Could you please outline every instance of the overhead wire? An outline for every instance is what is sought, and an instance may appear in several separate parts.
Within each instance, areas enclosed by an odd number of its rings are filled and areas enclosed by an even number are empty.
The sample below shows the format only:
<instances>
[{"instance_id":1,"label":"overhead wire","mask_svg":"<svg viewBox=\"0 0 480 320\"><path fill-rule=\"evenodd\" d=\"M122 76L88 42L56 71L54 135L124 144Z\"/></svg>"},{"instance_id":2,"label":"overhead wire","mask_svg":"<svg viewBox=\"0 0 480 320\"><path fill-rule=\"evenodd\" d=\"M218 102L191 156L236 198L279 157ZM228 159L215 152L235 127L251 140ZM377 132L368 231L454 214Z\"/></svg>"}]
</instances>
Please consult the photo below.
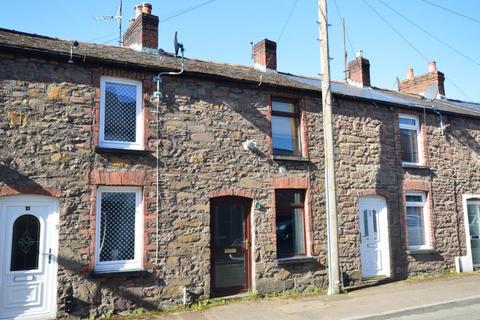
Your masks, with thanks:
<instances>
[{"instance_id":1,"label":"overhead wire","mask_svg":"<svg viewBox=\"0 0 480 320\"><path fill-rule=\"evenodd\" d=\"M279 43L285 31L286 27L287 27L292 16L298 3L298 0L295 0L295 1L284 24L279 35L278 40L277 38L277 43Z\"/></svg>"},{"instance_id":2,"label":"overhead wire","mask_svg":"<svg viewBox=\"0 0 480 320\"><path fill-rule=\"evenodd\" d=\"M382 0L377 0L385 6L408 22L428 35L435 40L456 53L464 58L477 65L478 66L480 66L480 62L477 61L463 53L451 45L432 33L419 25L401 13L397 10L386 3Z\"/></svg>"},{"instance_id":3,"label":"overhead wire","mask_svg":"<svg viewBox=\"0 0 480 320\"><path fill-rule=\"evenodd\" d=\"M115 38L101 43L99 44L102 45L109 43L113 41L118 41L118 37Z\"/></svg>"},{"instance_id":4,"label":"overhead wire","mask_svg":"<svg viewBox=\"0 0 480 320\"><path fill-rule=\"evenodd\" d=\"M345 34L347 39L348 45L349 43L350 48L352 51L353 57L355 54L355 50L353 45L352 44L348 31L345 28ZM334 5L336 9L336 11L339 17L340 21L344 20L339 9L339 7L337 1L338 0L334 0Z\"/></svg>"},{"instance_id":5,"label":"overhead wire","mask_svg":"<svg viewBox=\"0 0 480 320\"><path fill-rule=\"evenodd\" d=\"M277 45L279 44L286 29L286 28L288 25L293 14L298 3L298 0L295 0L295 1L291 9L290 10L286 20L282 27L281 31L276 41ZM273 56L271 53L267 61L266 66L268 66L270 61ZM263 78L263 75L260 76L258 87L259 86L261 86Z\"/></svg>"},{"instance_id":6,"label":"overhead wire","mask_svg":"<svg viewBox=\"0 0 480 320\"><path fill-rule=\"evenodd\" d=\"M114 32L100 36L93 38L89 40L86 41L89 42L93 42L97 40L105 38L111 36L115 34L116 36L118 33L118 31L116 31Z\"/></svg>"},{"instance_id":7,"label":"overhead wire","mask_svg":"<svg viewBox=\"0 0 480 320\"><path fill-rule=\"evenodd\" d=\"M207 1L206 1L188 8L182 9L171 14L166 16L165 18L160 19L159 23L160 22L164 22L179 16L185 14L214 2L218 0L209 0ZM110 35L117 34L117 32L113 33L111 33L106 35L95 38L89 41L90 42L100 39L104 38ZM118 40L118 37L115 38L101 43L99 44L107 44L113 41Z\"/></svg>"},{"instance_id":8,"label":"overhead wire","mask_svg":"<svg viewBox=\"0 0 480 320\"><path fill-rule=\"evenodd\" d=\"M293 13L297 5L298 1L299 0L295 0L295 1L289 13L285 22L282 27L281 31L276 42L278 45L283 35ZM273 54L271 54L268 59L266 65L268 65L270 61L273 56Z\"/></svg>"},{"instance_id":9,"label":"overhead wire","mask_svg":"<svg viewBox=\"0 0 480 320\"><path fill-rule=\"evenodd\" d=\"M365 0L361 1L372 11L386 24L401 38L416 52L426 61L428 62L431 60L423 53L406 37L394 26L383 17L380 12L379 12ZM451 84L462 94L469 100L473 100L458 86L450 79L446 77L444 78Z\"/></svg>"},{"instance_id":10,"label":"overhead wire","mask_svg":"<svg viewBox=\"0 0 480 320\"><path fill-rule=\"evenodd\" d=\"M464 18L469 20L480 24L480 20L466 15L457 11L444 7L440 5L427 0L420 0L423 2L441 9L445 11L449 12L453 14Z\"/></svg>"},{"instance_id":11,"label":"overhead wire","mask_svg":"<svg viewBox=\"0 0 480 320\"><path fill-rule=\"evenodd\" d=\"M167 21L176 17L187 13L202 7L218 0L209 0L196 5L195 5L185 9L180 10L171 14L166 16L165 18L161 18L159 22L163 22Z\"/></svg>"},{"instance_id":12,"label":"overhead wire","mask_svg":"<svg viewBox=\"0 0 480 320\"><path fill-rule=\"evenodd\" d=\"M429 61L429 59L419 50L401 33L373 7L365 0L362 0L364 4L368 6L382 21L386 24L400 37L415 51L420 55L427 61Z\"/></svg>"}]
</instances>

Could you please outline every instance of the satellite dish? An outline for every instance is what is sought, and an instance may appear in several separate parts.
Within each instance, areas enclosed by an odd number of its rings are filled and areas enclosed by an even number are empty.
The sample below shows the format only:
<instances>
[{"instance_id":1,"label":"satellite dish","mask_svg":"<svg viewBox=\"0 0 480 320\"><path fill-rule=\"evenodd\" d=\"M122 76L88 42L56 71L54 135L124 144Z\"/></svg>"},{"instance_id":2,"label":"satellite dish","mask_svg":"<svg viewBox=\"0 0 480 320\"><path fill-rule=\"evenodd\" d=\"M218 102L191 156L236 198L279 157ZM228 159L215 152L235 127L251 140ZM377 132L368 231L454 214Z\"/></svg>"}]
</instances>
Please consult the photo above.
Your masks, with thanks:
<instances>
[{"instance_id":1,"label":"satellite dish","mask_svg":"<svg viewBox=\"0 0 480 320\"><path fill-rule=\"evenodd\" d=\"M431 84L433 85L428 86L424 93L423 94L424 97L429 100L435 100L439 92L438 91L438 86L435 84Z\"/></svg>"},{"instance_id":2,"label":"satellite dish","mask_svg":"<svg viewBox=\"0 0 480 320\"><path fill-rule=\"evenodd\" d=\"M177 58L178 54L178 52L180 49L183 56L184 48L183 44L178 42L177 33L177 31L176 30L174 37L174 43L175 55Z\"/></svg>"}]
</instances>

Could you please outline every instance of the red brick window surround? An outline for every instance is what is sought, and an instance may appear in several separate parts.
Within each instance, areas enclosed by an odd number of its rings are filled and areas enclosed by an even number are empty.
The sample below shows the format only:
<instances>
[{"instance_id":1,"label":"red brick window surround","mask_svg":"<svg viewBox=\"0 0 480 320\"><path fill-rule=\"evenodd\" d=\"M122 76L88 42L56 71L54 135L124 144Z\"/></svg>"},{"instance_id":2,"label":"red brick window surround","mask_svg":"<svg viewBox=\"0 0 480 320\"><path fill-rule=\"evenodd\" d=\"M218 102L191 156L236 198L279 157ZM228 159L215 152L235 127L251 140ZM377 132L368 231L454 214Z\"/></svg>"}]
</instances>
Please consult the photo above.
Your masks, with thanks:
<instances>
[{"instance_id":1,"label":"red brick window surround","mask_svg":"<svg viewBox=\"0 0 480 320\"><path fill-rule=\"evenodd\" d=\"M309 191L309 187L308 178L300 177L278 177L273 179L272 186L273 201L272 206L274 210L274 220L273 220L276 238L277 252L277 258L280 259L309 256L313 249L313 245L311 228L310 207L311 195Z\"/></svg>"},{"instance_id":2,"label":"red brick window surround","mask_svg":"<svg viewBox=\"0 0 480 320\"><path fill-rule=\"evenodd\" d=\"M136 80L107 76L100 77L100 105L99 134L98 145L102 148L140 150L144 150L144 127L143 104L143 95L142 82Z\"/></svg>"},{"instance_id":3,"label":"red brick window surround","mask_svg":"<svg viewBox=\"0 0 480 320\"><path fill-rule=\"evenodd\" d=\"M300 103L296 100L278 97L271 97L271 128L272 154L275 156L290 156L303 157L303 143L304 145L302 130L302 115Z\"/></svg>"},{"instance_id":4,"label":"red brick window surround","mask_svg":"<svg viewBox=\"0 0 480 320\"><path fill-rule=\"evenodd\" d=\"M155 221L156 217L156 213L148 209L150 205L155 203L155 197L151 195L154 189L153 184L154 178L149 175L145 172L119 171L101 171L93 170L87 177L92 187L92 193L88 200L92 202L91 213L82 219L91 221L88 230L81 231L91 239L88 250L89 260L88 266L84 266L84 272L107 272L97 268L96 263L97 251L99 247L97 242L98 238L98 230L97 225L101 223L98 216L98 189L111 187L118 188L132 188L141 191L142 195L140 202L141 206L142 236L141 251L142 249L142 265L143 269L156 267L149 259L155 250L155 245L151 240L151 234L156 232L155 230L146 226L149 221ZM126 269L108 272L132 271Z\"/></svg>"},{"instance_id":5,"label":"red brick window surround","mask_svg":"<svg viewBox=\"0 0 480 320\"><path fill-rule=\"evenodd\" d=\"M138 187L98 186L96 196L96 207L94 257L94 271L98 273L111 272L122 272L127 271L142 270L143 264L143 248L144 240L142 192L142 188Z\"/></svg>"}]
</instances>

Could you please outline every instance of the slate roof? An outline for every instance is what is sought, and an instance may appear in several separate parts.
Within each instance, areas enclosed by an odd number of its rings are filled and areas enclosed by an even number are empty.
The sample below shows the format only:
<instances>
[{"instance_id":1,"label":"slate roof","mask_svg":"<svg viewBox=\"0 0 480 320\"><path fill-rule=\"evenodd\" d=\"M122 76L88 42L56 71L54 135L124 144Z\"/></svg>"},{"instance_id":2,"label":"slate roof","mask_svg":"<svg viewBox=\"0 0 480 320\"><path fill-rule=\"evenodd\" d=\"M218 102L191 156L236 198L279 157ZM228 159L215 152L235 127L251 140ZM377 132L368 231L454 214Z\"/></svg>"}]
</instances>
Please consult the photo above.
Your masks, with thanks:
<instances>
[{"instance_id":1,"label":"slate roof","mask_svg":"<svg viewBox=\"0 0 480 320\"><path fill-rule=\"evenodd\" d=\"M246 66L213 62L185 58L185 73L229 80L245 82L317 93L321 92L321 79L300 76L279 72L264 72L256 69L251 66ZM332 92L337 95L395 105L407 106L411 108L434 109L438 111L480 117L480 104L443 98L430 101L420 96L402 93L396 91L372 87L361 87L341 82L332 82ZM73 61L103 63L149 69L155 72L167 70L179 70L181 60L168 53L155 54L140 52L128 48L83 42L79 42L79 46L73 49ZM72 41L26 33L0 28L0 49L17 50L33 54L43 54L69 59Z\"/></svg>"},{"instance_id":2,"label":"slate roof","mask_svg":"<svg viewBox=\"0 0 480 320\"><path fill-rule=\"evenodd\" d=\"M334 94L385 103L393 105L399 105L411 107L411 108L432 109L442 112L461 114L472 116L480 116L480 104L476 103L444 98L432 100L425 99L421 96L417 95L402 93L401 92L373 87L362 87L341 82L333 81L331 84L331 89ZM290 78L304 82L316 87L320 90L321 86L321 80L317 78L311 78L293 75L284 75Z\"/></svg>"}]
</instances>

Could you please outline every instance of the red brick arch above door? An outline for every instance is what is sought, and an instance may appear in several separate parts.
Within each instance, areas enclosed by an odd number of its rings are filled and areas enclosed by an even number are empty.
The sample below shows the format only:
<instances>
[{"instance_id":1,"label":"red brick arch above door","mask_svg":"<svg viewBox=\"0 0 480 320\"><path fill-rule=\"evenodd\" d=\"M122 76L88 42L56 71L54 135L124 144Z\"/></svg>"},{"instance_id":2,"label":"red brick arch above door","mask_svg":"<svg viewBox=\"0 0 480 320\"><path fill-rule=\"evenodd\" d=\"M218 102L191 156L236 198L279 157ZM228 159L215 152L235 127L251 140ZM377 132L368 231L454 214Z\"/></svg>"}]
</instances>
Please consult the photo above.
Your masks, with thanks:
<instances>
[{"instance_id":1,"label":"red brick arch above door","mask_svg":"<svg viewBox=\"0 0 480 320\"><path fill-rule=\"evenodd\" d=\"M305 177L277 177L273 179L273 188L276 189L308 189L308 179Z\"/></svg>"},{"instance_id":2,"label":"red brick arch above door","mask_svg":"<svg viewBox=\"0 0 480 320\"><path fill-rule=\"evenodd\" d=\"M388 198L388 192L384 191L385 190L371 189L362 189L357 191L357 197L374 196L378 196L382 197L386 199Z\"/></svg>"},{"instance_id":3,"label":"red brick arch above door","mask_svg":"<svg viewBox=\"0 0 480 320\"><path fill-rule=\"evenodd\" d=\"M209 198L213 198L227 196L236 196L253 199L255 197L254 193L241 189L218 189L220 190L213 191L208 193Z\"/></svg>"},{"instance_id":4,"label":"red brick arch above door","mask_svg":"<svg viewBox=\"0 0 480 320\"><path fill-rule=\"evenodd\" d=\"M29 194L42 195L54 197L59 198L61 195L61 191L57 189L49 188L43 188L40 186L35 186L31 187L27 186L25 186L20 187L14 187L16 188L8 187L4 187L0 188L0 196L16 195L25 194Z\"/></svg>"}]
</instances>

